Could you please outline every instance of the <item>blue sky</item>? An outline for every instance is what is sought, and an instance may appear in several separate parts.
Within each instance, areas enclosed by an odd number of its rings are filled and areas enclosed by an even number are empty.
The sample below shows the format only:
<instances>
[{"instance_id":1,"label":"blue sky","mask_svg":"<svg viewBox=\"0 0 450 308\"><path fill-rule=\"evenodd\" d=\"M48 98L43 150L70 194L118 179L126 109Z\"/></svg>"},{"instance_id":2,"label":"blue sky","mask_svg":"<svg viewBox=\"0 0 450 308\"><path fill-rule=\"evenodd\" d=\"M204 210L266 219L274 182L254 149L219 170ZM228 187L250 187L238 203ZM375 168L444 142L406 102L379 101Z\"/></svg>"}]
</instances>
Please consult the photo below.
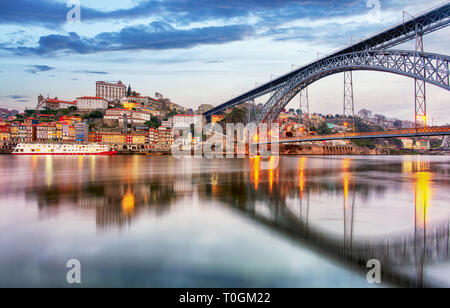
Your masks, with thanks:
<instances>
[{"instance_id":1,"label":"blue sky","mask_svg":"<svg viewBox=\"0 0 450 308\"><path fill-rule=\"evenodd\" d=\"M143 94L152 95L157 91L188 107L194 108L203 103L218 104L276 76L288 72L293 64L302 65L348 44L401 21L403 9L413 15L442 3L442 1L394 0L381 0L381 18L377 20L370 19L367 0L171 0L81 0L81 23L67 23L66 16L69 9L65 0L16 0L0 2L0 105L14 107L34 107L39 94L54 96L71 101L78 96L95 94L95 80L116 81L121 80ZM402 77L372 72L355 72L355 109L365 108L405 119L413 119L414 107L413 81ZM311 111L324 113L342 113L343 75L335 75L312 85L310 89ZM430 116L440 125L450 121L447 115L449 93L430 85L428 91ZM445 29L425 37L425 50L448 54L450 44L448 40L449 30ZM413 42L397 48L413 49ZM295 108L299 101L295 100L290 105Z\"/></svg>"}]
</instances>

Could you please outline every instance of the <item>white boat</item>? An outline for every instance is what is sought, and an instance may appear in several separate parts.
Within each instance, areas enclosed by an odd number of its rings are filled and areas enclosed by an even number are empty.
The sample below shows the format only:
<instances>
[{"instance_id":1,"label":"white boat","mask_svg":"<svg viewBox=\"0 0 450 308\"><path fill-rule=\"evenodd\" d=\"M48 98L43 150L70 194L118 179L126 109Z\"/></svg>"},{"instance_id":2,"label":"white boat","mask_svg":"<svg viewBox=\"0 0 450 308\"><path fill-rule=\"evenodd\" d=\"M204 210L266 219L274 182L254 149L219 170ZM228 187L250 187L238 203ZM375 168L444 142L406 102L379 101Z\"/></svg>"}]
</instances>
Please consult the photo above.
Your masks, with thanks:
<instances>
[{"instance_id":1,"label":"white boat","mask_svg":"<svg viewBox=\"0 0 450 308\"><path fill-rule=\"evenodd\" d=\"M106 145L102 144L62 144L40 143L19 143L11 154L16 155L116 155L117 151L113 150Z\"/></svg>"}]
</instances>

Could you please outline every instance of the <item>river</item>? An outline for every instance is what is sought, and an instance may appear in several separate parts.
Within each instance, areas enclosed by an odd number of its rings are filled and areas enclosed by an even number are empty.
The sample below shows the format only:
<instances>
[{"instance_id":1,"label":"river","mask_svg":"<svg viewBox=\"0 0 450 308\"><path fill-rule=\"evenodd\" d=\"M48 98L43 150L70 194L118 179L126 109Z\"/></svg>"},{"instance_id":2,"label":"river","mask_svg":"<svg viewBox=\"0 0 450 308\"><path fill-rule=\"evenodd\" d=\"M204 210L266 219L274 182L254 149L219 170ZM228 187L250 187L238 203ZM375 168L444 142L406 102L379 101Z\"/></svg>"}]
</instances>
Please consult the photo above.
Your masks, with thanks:
<instances>
[{"instance_id":1,"label":"river","mask_svg":"<svg viewBox=\"0 0 450 308\"><path fill-rule=\"evenodd\" d=\"M400 281L411 279L418 285L450 286L450 264L448 254L448 228L450 213L450 160L444 156L353 156L281 157L277 168L266 170L263 165L272 164L259 158L213 160L189 158L177 160L169 156L66 157L38 156L21 157L0 156L0 287L68 287L66 261L75 259L81 262L82 287L388 287L401 285ZM381 260L398 279L385 279L380 285L367 283L367 269L354 260L367 260L371 255L386 259ZM383 244L396 249L385 250Z\"/></svg>"}]
</instances>

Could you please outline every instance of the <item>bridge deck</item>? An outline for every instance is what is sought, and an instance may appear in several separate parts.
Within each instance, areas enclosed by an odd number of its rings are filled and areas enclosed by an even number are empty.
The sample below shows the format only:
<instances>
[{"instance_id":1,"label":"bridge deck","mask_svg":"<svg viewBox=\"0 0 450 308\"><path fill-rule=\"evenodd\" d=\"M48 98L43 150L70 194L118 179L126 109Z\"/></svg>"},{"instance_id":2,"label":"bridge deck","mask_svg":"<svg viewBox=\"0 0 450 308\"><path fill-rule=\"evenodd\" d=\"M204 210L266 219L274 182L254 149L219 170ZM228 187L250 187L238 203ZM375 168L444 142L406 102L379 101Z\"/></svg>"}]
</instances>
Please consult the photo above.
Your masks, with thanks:
<instances>
[{"instance_id":1,"label":"bridge deck","mask_svg":"<svg viewBox=\"0 0 450 308\"><path fill-rule=\"evenodd\" d=\"M385 138L417 137L440 136L450 135L450 126L447 127L430 127L414 129L407 129L384 131L377 132L355 133L343 133L331 135L315 136L309 136L293 138L285 138L276 140L266 141L262 141L257 144L280 143L280 144L285 143L310 142L320 141L343 140L368 139Z\"/></svg>"}]
</instances>

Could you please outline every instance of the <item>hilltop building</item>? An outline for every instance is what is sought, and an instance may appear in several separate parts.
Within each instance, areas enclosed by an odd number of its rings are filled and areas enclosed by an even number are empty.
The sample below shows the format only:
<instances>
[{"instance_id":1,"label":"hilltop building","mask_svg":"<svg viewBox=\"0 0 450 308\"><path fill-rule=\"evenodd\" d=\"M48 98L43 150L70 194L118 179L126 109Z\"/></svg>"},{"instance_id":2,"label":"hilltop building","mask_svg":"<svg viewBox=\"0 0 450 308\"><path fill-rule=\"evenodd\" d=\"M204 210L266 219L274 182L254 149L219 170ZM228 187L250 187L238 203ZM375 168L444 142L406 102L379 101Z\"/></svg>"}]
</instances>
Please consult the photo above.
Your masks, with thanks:
<instances>
[{"instance_id":1,"label":"hilltop building","mask_svg":"<svg viewBox=\"0 0 450 308\"><path fill-rule=\"evenodd\" d=\"M96 84L96 96L107 100L108 101L112 101L119 100L125 97L126 97L127 88L126 87L120 80L116 83L110 83L102 81L97 81Z\"/></svg>"}]
</instances>

